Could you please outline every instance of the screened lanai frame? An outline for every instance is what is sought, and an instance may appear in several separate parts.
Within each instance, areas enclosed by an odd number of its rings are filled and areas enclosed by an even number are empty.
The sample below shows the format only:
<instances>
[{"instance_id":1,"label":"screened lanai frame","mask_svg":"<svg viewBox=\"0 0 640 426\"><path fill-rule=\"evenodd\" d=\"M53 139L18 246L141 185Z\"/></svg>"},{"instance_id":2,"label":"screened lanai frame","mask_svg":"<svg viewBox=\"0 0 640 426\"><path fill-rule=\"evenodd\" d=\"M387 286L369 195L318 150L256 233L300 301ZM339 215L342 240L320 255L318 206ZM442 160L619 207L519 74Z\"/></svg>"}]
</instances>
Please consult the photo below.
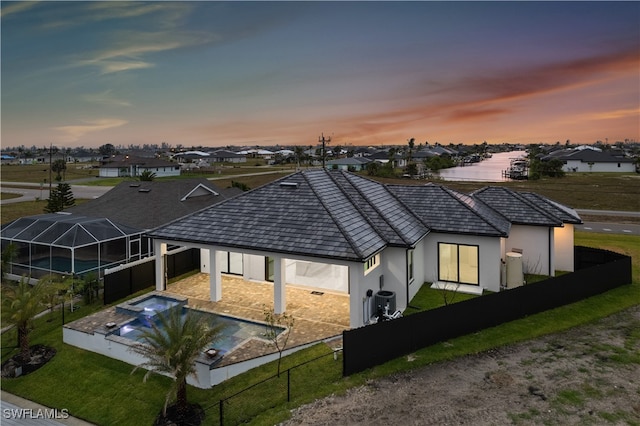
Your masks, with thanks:
<instances>
[{"instance_id":1,"label":"screened lanai frame","mask_svg":"<svg viewBox=\"0 0 640 426\"><path fill-rule=\"evenodd\" d=\"M98 218L62 213L51 213L42 215L23 217L1 227L1 242L3 252L9 244L15 244L15 255L9 265L8 273L15 276L26 276L37 279L50 274L71 275L81 276L90 273L102 276L104 269L139 259L148 256L151 245L143 235L143 230L115 223L106 218Z\"/></svg>"}]
</instances>

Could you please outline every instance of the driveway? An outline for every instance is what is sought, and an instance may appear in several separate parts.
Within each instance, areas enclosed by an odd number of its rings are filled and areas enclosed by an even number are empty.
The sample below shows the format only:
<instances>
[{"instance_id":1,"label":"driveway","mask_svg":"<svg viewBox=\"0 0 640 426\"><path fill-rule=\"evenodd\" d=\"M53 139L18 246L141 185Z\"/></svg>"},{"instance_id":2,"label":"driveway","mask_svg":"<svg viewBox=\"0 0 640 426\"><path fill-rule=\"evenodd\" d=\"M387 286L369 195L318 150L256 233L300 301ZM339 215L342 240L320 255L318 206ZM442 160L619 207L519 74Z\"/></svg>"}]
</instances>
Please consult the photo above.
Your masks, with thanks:
<instances>
[{"instance_id":1,"label":"driveway","mask_svg":"<svg viewBox=\"0 0 640 426\"><path fill-rule=\"evenodd\" d=\"M37 199L45 199L49 198L49 189L48 185L41 188L39 184L13 183L7 183L4 185L17 185L14 187L7 187L3 185L1 189L1 193L11 193L21 195L18 197L9 199L1 200L0 205L28 201L33 201ZM71 189L75 198L80 199L92 199L97 198L109 191L112 187L77 185L71 185Z\"/></svg>"}]
</instances>

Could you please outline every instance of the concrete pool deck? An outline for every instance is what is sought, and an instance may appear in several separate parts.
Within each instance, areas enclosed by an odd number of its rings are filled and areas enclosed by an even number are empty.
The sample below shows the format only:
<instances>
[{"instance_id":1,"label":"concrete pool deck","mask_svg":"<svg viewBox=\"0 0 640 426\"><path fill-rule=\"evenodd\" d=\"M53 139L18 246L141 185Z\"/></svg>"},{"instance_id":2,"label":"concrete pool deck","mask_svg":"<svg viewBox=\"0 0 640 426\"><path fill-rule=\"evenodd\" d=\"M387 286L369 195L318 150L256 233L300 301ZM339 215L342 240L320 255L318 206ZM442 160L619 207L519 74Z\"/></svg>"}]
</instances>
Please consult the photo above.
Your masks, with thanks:
<instances>
[{"instance_id":1,"label":"concrete pool deck","mask_svg":"<svg viewBox=\"0 0 640 426\"><path fill-rule=\"evenodd\" d=\"M209 274L199 273L169 285L167 291L154 293L188 299L188 306L196 309L258 322L265 322L264 308L273 308L273 282L245 281L241 277L222 275L222 299L218 302L209 301ZM340 347L342 330L349 329L349 295L320 290L321 294L313 294L320 289L304 288L288 284L286 288L287 313L291 315L295 321L293 329L287 343L287 349L339 336L337 340L332 343L332 347ZM114 306L67 324L65 327L88 334L109 332L105 324L112 322L119 324L130 319L131 315L118 313ZM221 367L277 352L273 343L260 339L250 339L223 357L216 367Z\"/></svg>"}]
</instances>

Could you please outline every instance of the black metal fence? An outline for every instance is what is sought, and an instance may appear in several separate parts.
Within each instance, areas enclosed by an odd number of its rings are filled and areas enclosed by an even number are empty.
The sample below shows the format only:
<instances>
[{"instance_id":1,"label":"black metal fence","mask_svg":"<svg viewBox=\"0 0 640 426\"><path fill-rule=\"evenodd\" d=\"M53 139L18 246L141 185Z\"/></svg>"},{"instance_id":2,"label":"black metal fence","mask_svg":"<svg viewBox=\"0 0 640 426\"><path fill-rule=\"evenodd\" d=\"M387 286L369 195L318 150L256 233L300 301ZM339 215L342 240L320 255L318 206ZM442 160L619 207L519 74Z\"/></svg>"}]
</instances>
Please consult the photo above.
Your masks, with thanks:
<instances>
[{"instance_id":1,"label":"black metal fence","mask_svg":"<svg viewBox=\"0 0 640 426\"><path fill-rule=\"evenodd\" d=\"M141 290L155 286L155 261L149 261L144 263L139 264L108 274L104 274L104 304L109 304L126 297ZM190 249L173 254L167 255L167 278L169 279L199 268L200 266L200 249Z\"/></svg>"},{"instance_id":2,"label":"black metal fence","mask_svg":"<svg viewBox=\"0 0 640 426\"><path fill-rule=\"evenodd\" d=\"M307 395L309 389L314 387L314 378L318 378L319 382L325 382L328 375L333 375L335 380L339 380L342 376L342 364L340 351L333 351L317 357L295 366L282 371L280 375L276 374L253 384L234 394L219 400L207 407L203 407L206 414L206 423L210 425L235 425L247 423L261 413L285 402L291 402L297 395Z\"/></svg>"},{"instance_id":3,"label":"black metal fence","mask_svg":"<svg viewBox=\"0 0 640 426\"><path fill-rule=\"evenodd\" d=\"M343 332L343 374L347 376L437 343L584 299L632 282L632 265L630 257L609 251L582 247L575 247L576 265L580 266L575 272L517 288L472 299L420 313Z\"/></svg>"}]
</instances>

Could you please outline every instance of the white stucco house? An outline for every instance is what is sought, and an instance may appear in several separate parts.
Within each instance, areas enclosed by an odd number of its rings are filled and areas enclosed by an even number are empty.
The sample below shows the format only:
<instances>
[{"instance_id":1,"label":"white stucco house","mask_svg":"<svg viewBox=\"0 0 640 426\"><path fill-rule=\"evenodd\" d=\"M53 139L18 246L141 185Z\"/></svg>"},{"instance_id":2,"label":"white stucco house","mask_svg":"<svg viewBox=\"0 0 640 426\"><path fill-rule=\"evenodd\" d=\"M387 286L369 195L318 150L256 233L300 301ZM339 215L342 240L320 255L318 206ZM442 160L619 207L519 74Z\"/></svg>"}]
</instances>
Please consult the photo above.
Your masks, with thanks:
<instances>
[{"instance_id":1,"label":"white stucco house","mask_svg":"<svg viewBox=\"0 0 640 426\"><path fill-rule=\"evenodd\" d=\"M324 169L298 172L150 231L148 235L154 240L156 254L166 253L168 246L178 245L199 248L201 252L201 270L210 274L210 297L213 302L223 299L221 277L224 272L241 275L250 286L252 280L273 281L273 301L277 314L287 310L287 285L293 285L348 294L350 298L350 327L355 328L369 323L376 302L375 295L381 290L392 292L396 309L402 312L425 282L455 285L461 291L480 293L485 290L496 292L504 289L503 269L506 256L515 250L522 255L523 268L529 272L553 276L556 270L573 271L573 225L582 221L572 209L532 193L518 193L502 187L488 187L468 195L437 185L386 185L345 171ZM163 256L156 256L156 290L165 291Z\"/></svg>"},{"instance_id":2,"label":"white stucco house","mask_svg":"<svg viewBox=\"0 0 640 426\"><path fill-rule=\"evenodd\" d=\"M140 176L143 172L148 171L154 173L156 177L180 176L180 165L176 163L154 158L145 158L126 155L118 155L104 159L99 167L99 177L135 177Z\"/></svg>"},{"instance_id":3,"label":"white stucco house","mask_svg":"<svg viewBox=\"0 0 640 426\"><path fill-rule=\"evenodd\" d=\"M564 164L562 168L565 172L607 172L630 173L636 172L636 166L633 158L629 158L622 156L622 152L618 155L614 155L608 151L604 151L588 147L581 149L567 149L554 152L540 159L546 161L553 159L560 159Z\"/></svg>"}]
</instances>

